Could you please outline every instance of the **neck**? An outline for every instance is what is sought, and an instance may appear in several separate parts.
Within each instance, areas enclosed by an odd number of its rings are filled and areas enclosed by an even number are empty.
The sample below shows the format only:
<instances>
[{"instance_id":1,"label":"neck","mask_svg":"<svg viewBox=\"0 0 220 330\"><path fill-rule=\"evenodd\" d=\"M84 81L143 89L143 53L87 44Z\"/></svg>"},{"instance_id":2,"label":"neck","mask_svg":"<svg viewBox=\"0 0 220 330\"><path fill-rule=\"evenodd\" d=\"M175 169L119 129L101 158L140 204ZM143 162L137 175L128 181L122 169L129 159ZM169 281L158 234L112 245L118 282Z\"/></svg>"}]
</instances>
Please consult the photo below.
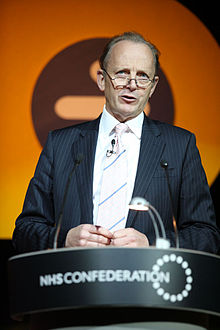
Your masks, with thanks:
<instances>
[{"instance_id":1,"label":"neck","mask_svg":"<svg viewBox=\"0 0 220 330\"><path fill-rule=\"evenodd\" d=\"M128 121L133 119L139 115L140 114L138 114L134 116L125 116L127 117L120 115L122 114L116 113L114 113L110 111L106 108L107 112L121 123L124 123Z\"/></svg>"}]
</instances>

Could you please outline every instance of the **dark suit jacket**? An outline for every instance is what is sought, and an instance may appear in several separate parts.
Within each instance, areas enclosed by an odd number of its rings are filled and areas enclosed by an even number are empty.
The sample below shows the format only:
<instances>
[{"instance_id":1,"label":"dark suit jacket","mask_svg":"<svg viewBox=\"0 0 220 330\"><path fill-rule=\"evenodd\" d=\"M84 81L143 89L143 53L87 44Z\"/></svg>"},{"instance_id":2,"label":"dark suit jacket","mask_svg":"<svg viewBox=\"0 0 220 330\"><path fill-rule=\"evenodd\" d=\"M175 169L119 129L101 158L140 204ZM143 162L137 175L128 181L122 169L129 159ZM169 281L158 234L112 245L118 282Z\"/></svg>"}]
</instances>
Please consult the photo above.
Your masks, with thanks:
<instances>
[{"instance_id":1,"label":"dark suit jacket","mask_svg":"<svg viewBox=\"0 0 220 330\"><path fill-rule=\"evenodd\" d=\"M174 247L175 237L172 224L172 214L167 183L164 170L160 165L161 158L169 163L168 169L179 233L180 247L207 251L215 253L219 247L219 233L216 227L213 207L209 189L196 145L194 135L187 131L167 124L152 120L145 116L142 133L139 160L133 196L141 196L148 200L159 212L163 220L168 238ZM100 118L93 121L55 131L49 133L48 139L40 157L34 176L31 181L26 196L22 213L16 221L16 226L13 237L13 242L18 252L30 251L51 248L53 244L56 223L59 215L69 174L79 154L83 154L84 159L75 172L71 180L63 215L63 221L60 233L58 246L64 246L65 238L69 229L83 223L93 223L93 200L92 196L94 159ZM129 211L126 227L133 227L146 235L152 245L155 239L155 233L148 212L141 212Z\"/></svg>"}]
</instances>

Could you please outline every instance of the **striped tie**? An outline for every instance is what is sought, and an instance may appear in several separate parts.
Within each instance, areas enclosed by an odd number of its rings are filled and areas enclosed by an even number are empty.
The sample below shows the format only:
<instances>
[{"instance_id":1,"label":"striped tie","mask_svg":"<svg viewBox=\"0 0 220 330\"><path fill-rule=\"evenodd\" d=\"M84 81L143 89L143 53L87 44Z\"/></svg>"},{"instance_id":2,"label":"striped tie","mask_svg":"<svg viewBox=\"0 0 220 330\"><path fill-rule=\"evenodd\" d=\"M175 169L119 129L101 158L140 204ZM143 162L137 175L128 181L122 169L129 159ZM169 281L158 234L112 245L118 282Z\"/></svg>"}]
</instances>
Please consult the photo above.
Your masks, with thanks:
<instances>
[{"instance_id":1,"label":"striped tie","mask_svg":"<svg viewBox=\"0 0 220 330\"><path fill-rule=\"evenodd\" d=\"M98 225L106 228L113 232L119 229L125 228L126 221L125 217L126 207L127 183L127 156L126 151L121 142L121 136L124 132L128 130L128 125L121 123L115 126L116 152L112 153L110 157L106 157L105 162L102 179L102 182L100 196L100 201L98 207L98 213L96 225Z\"/></svg>"}]
</instances>

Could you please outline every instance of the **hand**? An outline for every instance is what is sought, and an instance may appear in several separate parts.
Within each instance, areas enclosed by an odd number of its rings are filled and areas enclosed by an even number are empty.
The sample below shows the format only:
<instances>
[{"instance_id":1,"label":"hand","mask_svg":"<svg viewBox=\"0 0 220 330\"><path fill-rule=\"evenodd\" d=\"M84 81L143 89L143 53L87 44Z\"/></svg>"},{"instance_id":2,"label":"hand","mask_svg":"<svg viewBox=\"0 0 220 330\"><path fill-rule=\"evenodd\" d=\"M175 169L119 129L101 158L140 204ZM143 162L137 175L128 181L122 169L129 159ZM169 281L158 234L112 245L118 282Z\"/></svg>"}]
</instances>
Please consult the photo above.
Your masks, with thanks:
<instances>
[{"instance_id":1,"label":"hand","mask_svg":"<svg viewBox=\"0 0 220 330\"><path fill-rule=\"evenodd\" d=\"M133 228L126 228L117 231L113 233L113 237L112 237L110 245L121 247L149 247L149 242L147 237L142 233L138 231Z\"/></svg>"},{"instance_id":2,"label":"hand","mask_svg":"<svg viewBox=\"0 0 220 330\"><path fill-rule=\"evenodd\" d=\"M65 243L65 247L78 247L76 246L85 247L98 247L96 246L103 247L109 245L112 237L112 233L109 230L99 226L97 226L90 224L83 224L69 230L67 234Z\"/></svg>"}]
</instances>

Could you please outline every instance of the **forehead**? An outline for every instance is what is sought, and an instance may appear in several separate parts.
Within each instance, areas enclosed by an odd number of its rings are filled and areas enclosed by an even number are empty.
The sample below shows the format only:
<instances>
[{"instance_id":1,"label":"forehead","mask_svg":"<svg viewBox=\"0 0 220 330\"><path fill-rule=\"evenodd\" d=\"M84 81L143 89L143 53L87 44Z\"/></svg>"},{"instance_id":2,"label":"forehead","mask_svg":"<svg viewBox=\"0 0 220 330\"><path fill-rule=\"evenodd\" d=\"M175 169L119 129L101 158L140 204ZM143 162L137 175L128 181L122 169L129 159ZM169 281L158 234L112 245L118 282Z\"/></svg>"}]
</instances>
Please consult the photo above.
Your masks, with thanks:
<instances>
[{"instance_id":1,"label":"forehead","mask_svg":"<svg viewBox=\"0 0 220 330\"><path fill-rule=\"evenodd\" d=\"M108 69L126 68L138 70L143 70L150 71L154 70L154 58L151 50L145 43L139 43L125 40L117 43L113 46L109 55L107 66Z\"/></svg>"}]
</instances>

